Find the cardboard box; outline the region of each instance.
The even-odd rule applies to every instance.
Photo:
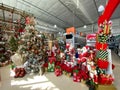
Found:
[[[114,85],[96,85],[95,88],[95,90],[117,90]]]

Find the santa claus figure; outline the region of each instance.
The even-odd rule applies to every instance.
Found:
[[[86,46],[82,48],[81,51],[81,55],[80,53],[79,58],[86,57],[88,56],[88,50],[91,48],[88,46]]]

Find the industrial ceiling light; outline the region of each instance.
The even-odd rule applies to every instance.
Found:
[[[60,34],[61,34],[61,32],[57,33]]]
[[[83,28],[87,28],[86,24],[85,26],[84,24]]]
[[[101,4],[98,8],[98,12],[100,12],[104,11],[104,6],[102,5]]]
[[[54,28],[57,28],[57,25],[54,25]]]

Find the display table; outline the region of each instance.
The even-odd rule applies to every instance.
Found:
[[[114,85],[96,85],[95,88],[95,90],[117,90]]]

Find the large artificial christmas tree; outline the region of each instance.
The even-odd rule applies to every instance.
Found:
[[[20,59],[24,67],[26,72],[29,73],[38,73],[38,72],[43,69],[41,69],[43,64],[47,57],[46,54],[46,47],[47,45],[45,41],[45,36],[46,35],[42,34],[36,30],[35,31],[35,27],[33,26],[35,26],[34,17],[27,17],[26,20],[26,25],[25,30],[22,31],[25,31],[21,33],[19,38],[18,45],[19,43],[18,49],[16,53],[20,55],[22,59]],[[17,62],[13,61],[16,65],[17,65]],[[13,38],[12,41],[14,40]]]

